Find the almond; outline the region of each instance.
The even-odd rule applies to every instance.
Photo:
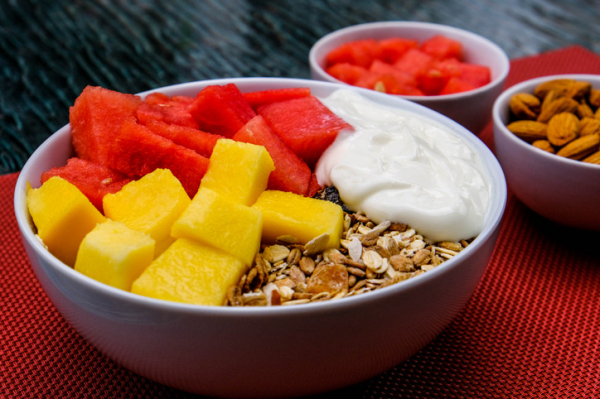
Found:
[[[542,99],[551,91],[555,91],[564,95],[568,92],[571,86],[576,80],[570,79],[555,79],[544,82],[540,84],[534,89],[534,93],[537,97]]]
[[[592,88],[591,83],[586,81],[575,81],[569,85],[566,95],[575,99],[580,99],[588,96]]]
[[[523,140],[528,142],[532,142],[538,140],[546,139],[547,135],[547,124],[538,122],[526,120],[521,120],[510,123],[507,127],[507,129],[517,136]]]
[[[547,107],[543,108],[540,114],[537,119],[538,122],[547,123],[551,118],[557,114],[565,112],[566,113],[573,113],[577,112],[578,107],[579,103],[571,98],[567,97],[561,97],[549,103]]]
[[[591,134],[600,134],[600,120],[592,117],[585,117],[580,120],[580,136],[583,136]]]
[[[512,112],[517,118],[522,119],[535,120],[540,110],[541,101],[535,96],[531,94],[527,93],[517,93],[511,98],[509,102],[509,106]]]
[[[558,151],[557,155],[576,160],[579,160],[594,152],[598,151],[600,143],[600,135],[594,134],[578,138],[570,142]]]
[[[549,141],[545,140],[537,140],[532,143],[533,146],[542,150],[553,154],[557,152],[555,150],[554,148],[550,143]]]
[[[583,118],[593,118],[594,116],[594,112],[590,106],[584,102],[579,104],[576,113],[580,119]]]
[[[563,112],[553,116],[548,123],[547,132],[548,141],[553,145],[560,147],[570,142],[579,136],[580,127],[580,123],[578,119],[574,114],[567,112]]]
[[[590,92],[588,100],[589,100],[590,105],[596,108],[600,107],[600,89],[598,89],[592,88]]]

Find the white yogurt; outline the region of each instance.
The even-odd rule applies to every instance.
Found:
[[[319,183],[323,185],[333,185],[337,188],[344,203],[353,211],[363,212],[376,223],[387,220],[407,223],[421,234],[434,241],[456,241],[473,237],[479,234],[482,230],[490,199],[490,180],[480,158],[466,142],[437,122],[406,111],[377,104],[349,90],[337,90],[328,97],[321,99],[324,104],[356,129],[352,132],[341,132],[335,141],[322,156],[317,165],[316,172]]]

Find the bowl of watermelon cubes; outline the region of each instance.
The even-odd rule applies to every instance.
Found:
[[[431,23],[408,21],[391,21],[360,24],[344,28],[330,33],[318,40],[309,51],[309,63],[313,79],[342,83],[379,91],[405,98],[435,110],[451,118],[477,134],[489,123],[494,100],[502,91],[510,66],[508,57],[502,49],[490,40],[468,31],[449,26]]]
[[[34,152],[20,173],[15,190],[15,212],[23,243],[36,276],[55,307],[83,338],[115,362],[147,378],[184,391],[214,397],[296,397],[330,391],[363,381],[395,366],[424,347],[451,322],[472,295],[492,255],[507,195],[502,170],[490,150],[472,133],[445,116],[413,102],[374,91],[314,80],[267,78],[240,78],[205,81],[169,86],[135,95],[89,86],[81,92],[70,109],[70,123],[53,134]],[[424,237],[400,223],[369,223],[368,215],[345,212],[338,199],[319,196],[324,190],[315,172],[324,154],[340,137],[355,134],[358,126],[326,101],[338,93],[344,98],[358,95],[371,105],[409,114],[437,125],[429,130],[439,138],[441,129],[451,136],[450,153],[463,144],[472,150],[489,180],[489,204],[482,216],[482,228],[475,238],[436,245],[437,256],[425,248]],[[423,255],[417,270],[405,262],[392,267],[375,251],[381,238],[381,245]],[[348,260],[357,249],[344,250],[343,242],[372,246],[368,260]],[[373,243],[362,242],[349,229]],[[372,145],[384,147],[386,142],[374,140]]]

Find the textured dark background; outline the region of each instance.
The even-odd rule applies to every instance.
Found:
[[[0,0],[0,174],[19,170],[32,152],[53,132],[68,122],[68,108],[86,85],[97,85],[124,92],[135,93],[166,85],[210,78],[254,76],[309,77],[308,54],[311,45],[320,37],[336,29],[359,23],[390,20],[412,20],[447,24],[472,31],[496,42],[512,59],[575,44],[600,54],[600,2],[591,0],[410,0],[406,1],[340,0],[287,0],[277,1],[223,0],[187,1],[182,0],[156,1],[129,0],[113,1],[42,0],[38,1]]]

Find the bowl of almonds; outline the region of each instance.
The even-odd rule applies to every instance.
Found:
[[[520,83],[506,90],[495,102],[493,112],[495,151],[504,171],[509,187],[525,205],[540,215],[557,223],[581,229],[600,230],[600,208],[597,203],[600,193],[600,75],[554,75],[537,78]]]

